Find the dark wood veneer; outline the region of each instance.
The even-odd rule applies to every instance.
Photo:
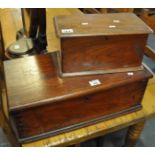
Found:
[[[65,78],[61,78],[57,75],[57,71],[52,60],[51,54],[44,54],[46,55],[32,56],[4,62],[4,69],[6,86],[10,121],[12,122],[12,126],[16,134],[18,141],[23,143],[46,137],[71,130],[113,117],[137,110],[141,108],[141,100],[143,96],[148,79],[152,76],[146,69],[135,72],[132,76],[125,73],[99,75]],[[89,80],[100,79],[101,84],[93,87],[89,85]]]
[[[140,19],[135,15],[131,13],[116,13],[111,14],[80,15],[64,16],[58,16],[54,18],[56,31],[57,35],[60,40],[61,50],[57,56],[56,61],[57,60],[59,64],[58,68],[61,76],[65,77],[72,76],[94,74],[101,74],[118,72],[135,71],[140,70],[145,47],[147,39],[149,33],[152,33],[152,30]],[[74,32],[66,33],[61,32],[66,29],[70,29]]]
[[[71,37],[75,37],[94,36],[106,36],[121,35],[128,34],[126,35],[141,34],[146,34],[153,33],[153,30],[139,18],[133,13],[110,13],[106,14],[80,14],[64,16],[57,16],[54,18],[56,31],[57,32],[57,36],[62,38]],[[63,33],[62,34],[61,29],[70,29],[70,28],[74,30],[74,33]],[[110,28],[109,26],[111,25],[115,25],[117,27]],[[89,23],[87,24],[81,24],[83,23]]]
[[[79,72],[97,70],[107,70],[121,68],[125,68],[141,66],[141,64],[143,56],[145,44],[147,39],[147,35],[125,35],[123,36],[114,36],[108,37],[110,36],[90,37],[85,37],[79,38],[81,37],[67,38],[62,38],[61,42],[62,52],[62,72],[65,73]]]

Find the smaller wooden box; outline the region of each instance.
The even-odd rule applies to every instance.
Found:
[[[143,56],[144,49],[147,40],[148,34],[152,33],[152,30],[139,18],[135,15],[131,13],[114,13],[112,14],[100,14],[82,15],[60,16],[55,17],[54,20],[57,36],[60,40],[60,45],[61,51],[57,53],[56,60],[58,62],[58,66],[59,72],[61,76],[73,76],[80,75],[97,74],[112,73],[116,72],[133,71],[141,70],[141,64]]]
[[[121,73],[98,75],[79,77],[61,78],[57,75],[56,70],[51,59],[51,55],[43,55],[27,57],[4,62],[4,68],[8,107],[9,120],[19,143],[25,143],[37,140],[86,126],[111,118],[131,112],[138,110],[142,108],[141,102],[148,80],[152,75],[146,70],[137,71],[132,75],[125,73]]]

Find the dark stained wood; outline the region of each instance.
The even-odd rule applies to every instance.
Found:
[[[141,108],[140,104],[145,88],[147,81],[141,81],[137,82],[116,88],[109,89],[98,93],[91,94],[81,97],[76,98],[61,102],[57,102],[51,106],[51,104],[39,107],[37,107],[21,111],[13,112],[11,114],[11,118],[15,120],[13,120],[17,130],[17,134],[19,138],[19,141],[33,141],[36,139],[46,137],[50,135],[54,135],[60,133],[83,126],[86,126],[115,116],[115,117],[121,114],[124,114],[128,112],[134,111]],[[125,88],[128,87],[128,89]]]
[[[121,36],[114,36],[110,37],[106,36],[94,37],[85,37],[79,38],[81,37],[69,38],[62,38],[61,42],[62,50],[62,72],[65,73],[70,72],[68,73],[96,70],[107,70],[120,68],[124,68],[135,67],[140,66],[142,61],[144,50],[145,44],[147,39],[147,35],[124,35],[123,37]]]
[[[127,35],[140,34],[144,34],[153,33],[152,29],[147,26],[143,21],[134,14],[132,13],[111,13],[107,14],[87,14],[63,16],[57,16],[54,18],[57,35],[59,37],[70,37],[99,36],[103,36],[119,35],[117,34],[122,35],[126,34]],[[61,30],[64,29],[73,29],[75,33],[62,33]],[[108,26],[113,25],[117,26],[115,28],[111,28]],[[83,23],[89,23],[87,24],[81,24]]]
[[[143,96],[148,79],[152,76],[147,70],[138,71],[130,75],[126,73],[109,74],[103,75],[90,76],[66,78],[62,79],[57,75],[57,71],[53,64],[52,58],[50,54],[33,56],[6,61],[4,63],[4,70],[7,94],[9,114],[13,129],[19,142],[25,143],[39,139],[85,126],[107,119],[131,112],[141,108],[141,100]],[[93,87],[89,85],[89,80],[100,79],[101,84]]]
[[[112,14],[100,14],[65,16],[58,16],[54,18],[56,31],[57,35],[60,39],[61,50],[58,56],[57,60],[60,65],[58,67],[61,76],[65,77],[70,76],[84,75],[93,74],[101,74],[119,72],[134,71],[140,70],[141,65],[148,34],[153,32],[150,28],[140,19],[135,15],[131,13],[114,13]],[[70,29],[74,32],[65,33],[61,31],[66,29]]]
[[[9,111],[26,108],[28,107],[32,107],[53,102],[62,101],[73,98],[89,94],[97,91],[106,90],[118,86],[133,82],[134,81],[144,80],[145,79],[151,77],[151,74],[146,70],[135,72],[133,76],[129,76],[127,73],[111,74],[101,75],[78,77],[66,78],[66,79],[58,77],[57,74],[57,69],[54,67],[52,59],[51,54],[44,54],[46,55],[32,56],[18,59],[10,60],[4,62],[4,70],[6,85],[9,108]],[[101,83],[102,84],[94,87],[90,86],[89,81],[96,79],[100,80]]]

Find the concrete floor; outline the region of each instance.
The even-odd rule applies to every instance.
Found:
[[[120,131],[118,131],[114,133],[112,133],[103,137],[100,137],[97,141],[97,142],[94,140],[92,140],[82,143],[82,146],[122,146],[124,142],[125,136],[126,131],[127,133],[127,129],[123,129]],[[155,145],[155,119],[151,119],[146,122],[144,129],[136,145],[138,147],[154,147]],[[0,147],[11,146],[4,133],[0,127]],[[145,56],[143,61],[151,68],[154,73],[155,71],[155,62],[152,61],[152,60]],[[155,35],[150,35],[149,40],[148,38],[148,43],[154,50],[155,48]]]
[[[0,147],[4,147],[11,146],[11,145],[8,140],[1,127],[0,129]]]
[[[152,120],[148,120],[145,125],[144,129],[136,145],[138,147],[155,147],[155,131],[154,133],[155,129],[155,119],[150,119]]]

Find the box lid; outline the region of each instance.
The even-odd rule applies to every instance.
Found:
[[[138,17],[135,14],[131,13],[111,13],[109,14],[90,14],[76,15],[62,16],[58,16],[54,17],[54,21],[57,35],[59,37],[69,37],[88,36],[93,36],[112,35],[118,35],[137,34],[148,34],[153,33],[153,30]]]
[[[4,62],[4,70],[7,96],[8,106],[9,111],[14,111],[47,104],[52,104],[56,102],[64,101],[70,99],[86,95],[91,94],[95,92],[106,90],[115,87],[136,81],[148,79],[152,76],[151,73],[146,70],[139,71],[135,72],[133,76],[131,76],[126,73],[107,74],[103,75],[98,75],[79,77],[64,78],[62,79],[57,75],[57,71],[54,65],[50,53],[45,55],[33,56],[17,59],[9,60]],[[96,80],[100,82],[98,85],[93,85],[89,82],[95,80],[95,84],[96,84]]]

